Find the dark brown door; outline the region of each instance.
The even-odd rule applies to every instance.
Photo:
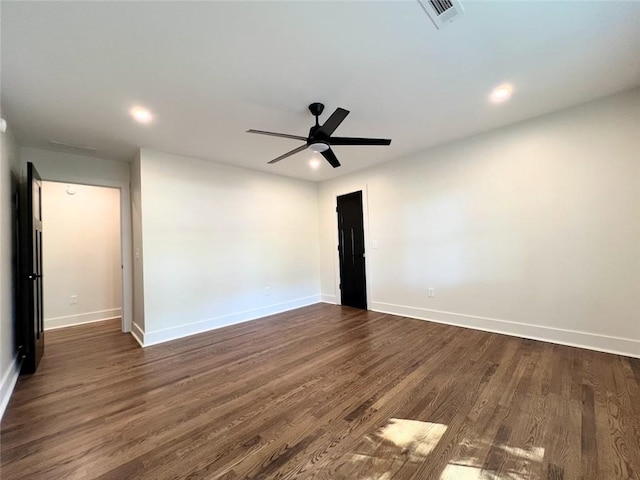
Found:
[[[30,161],[27,165],[27,180],[25,186],[21,211],[22,237],[20,244],[21,254],[21,263],[20,273],[21,279],[21,322],[23,330],[24,348],[24,355],[22,373],[34,373],[44,352],[43,300],[42,257],[42,181],[33,164]]]
[[[360,191],[337,197],[337,211],[338,219],[340,278],[341,304],[362,309],[367,309],[366,289],[364,232],[363,221],[362,192]]]

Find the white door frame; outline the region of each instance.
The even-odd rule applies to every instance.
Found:
[[[103,187],[117,188],[120,192],[120,236],[122,271],[122,331],[126,333],[131,332],[131,327],[133,315],[133,304],[132,245],[132,224],[130,204],[130,187],[129,183],[115,180],[94,178],[71,177],[63,175],[60,177],[42,175],[42,180],[60,183],[64,183]]]

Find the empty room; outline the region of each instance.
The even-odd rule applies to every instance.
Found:
[[[0,1],[0,477],[4,479],[83,479],[590,480],[640,479],[640,2],[415,0],[385,1],[26,2]]]

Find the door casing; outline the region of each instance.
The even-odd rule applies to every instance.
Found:
[[[130,195],[130,186],[129,182],[91,177],[81,177],[69,176],[64,174],[56,175],[49,174],[45,171],[41,176],[43,181],[50,181],[64,183],[79,184],[93,186],[117,188],[120,192],[120,221],[122,272],[122,331],[126,333],[131,332],[133,315],[133,251],[132,228],[131,206]],[[37,162],[34,162],[37,169]]]

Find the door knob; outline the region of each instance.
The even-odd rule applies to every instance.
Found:
[[[34,279],[40,278],[43,276],[35,273],[32,274],[29,274],[27,278],[31,280],[36,280]]]

